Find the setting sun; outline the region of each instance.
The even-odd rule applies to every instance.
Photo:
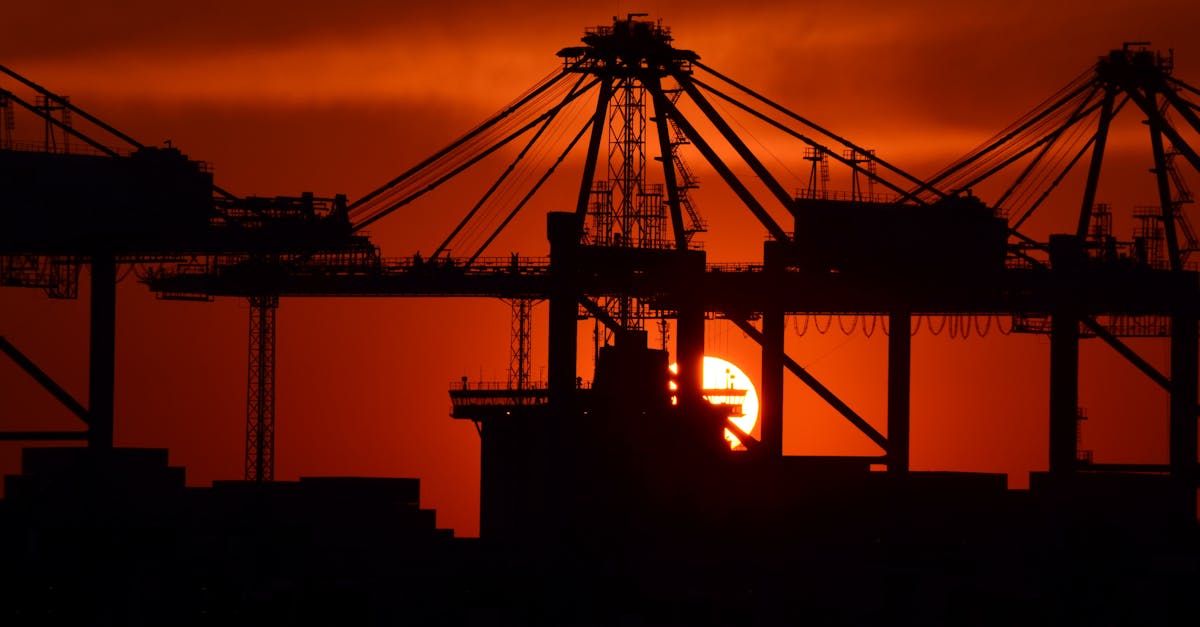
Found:
[[[732,406],[731,420],[746,434],[751,433],[757,421],[758,411],[758,400],[755,387],[748,376],[734,364],[724,359],[706,355],[703,361],[703,386],[706,399],[715,404]],[[730,442],[732,449],[740,446],[741,442],[728,428],[725,432],[725,439]],[[674,363],[669,367],[672,373],[678,373],[678,365]],[[672,381],[670,389],[675,390],[676,386]]]

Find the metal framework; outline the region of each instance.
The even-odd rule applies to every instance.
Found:
[[[929,180],[919,180],[886,160],[703,64],[694,52],[676,48],[663,25],[630,17],[586,31],[581,45],[559,51],[563,66],[490,118],[421,163],[345,207],[345,228],[355,233],[411,204],[520,139],[522,148],[428,260],[387,260],[371,254],[285,254],[265,266],[255,251],[239,251],[197,267],[167,269],[146,278],[155,290],[177,294],[254,296],[264,294],[292,295],[491,296],[512,300],[549,299],[548,388],[519,395],[544,400],[544,409],[571,416],[579,410],[576,359],[580,312],[616,336],[636,337],[646,315],[674,318],[681,407],[692,410],[700,401],[705,316],[725,318],[762,345],[761,432],[748,446],[756,456],[782,457],[785,376],[791,372],[880,448],[870,459],[901,475],[908,472],[911,338],[915,315],[1009,315],[1050,336],[1049,468],[1052,474],[1126,469],[1082,462],[1078,454],[1079,340],[1090,335],[1102,340],[1170,393],[1170,463],[1168,471],[1195,495],[1199,287],[1186,257],[1196,247],[1182,209],[1191,198],[1175,161],[1200,169],[1200,157],[1171,122],[1168,110],[1200,133],[1200,108],[1189,100],[1200,92],[1172,76],[1173,60],[1132,45],[1113,52],[1055,97]],[[886,436],[785,352],[786,316],[803,313],[885,316],[889,324]],[[1130,104],[1148,118],[1159,212],[1142,214],[1141,244],[1114,241],[1095,200],[1111,119]],[[689,239],[700,227],[685,193],[696,184],[677,151],[685,144],[695,149],[768,235],[761,260],[735,268],[710,265]],[[549,261],[517,258],[494,264],[483,254],[581,142],[585,155],[574,210],[548,216]],[[717,102],[796,141],[814,166],[808,189],[799,195],[789,191],[718,111]],[[1075,232],[1036,239],[1019,230],[1090,150],[1091,157]],[[1171,376],[1159,372],[1118,338],[1153,328],[1171,339]],[[848,168],[853,189],[847,198],[826,193],[826,166],[830,163]],[[1006,176],[1011,180],[990,206],[970,193],[977,185]],[[525,325],[514,325],[517,386],[522,385]],[[647,182],[646,163],[661,162],[661,189]],[[1160,230],[1167,262],[1159,269],[1152,258]],[[251,214],[265,229],[280,221],[261,209]],[[459,389],[477,405],[486,395],[464,383]],[[104,284],[110,264],[99,263],[92,279]],[[531,181],[530,187],[504,194],[517,181]],[[646,139],[652,121],[657,147]],[[880,202],[876,189],[895,200]],[[449,250],[474,252],[451,258]]]
[[[538,301],[530,298],[506,299],[511,308],[510,355],[508,371],[508,388],[516,390],[527,390],[532,388],[532,384],[530,370],[531,366],[532,334],[532,311]]]
[[[705,313],[728,319],[763,345],[761,453],[782,455],[783,379],[791,371],[882,449],[878,460],[898,473],[907,471],[911,341],[900,332],[889,335],[887,437],[785,353],[783,343],[786,315],[825,312],[885,317],[892,329],[912,328],[914,315],[1013,315],[1016,329],[1051,334],[1051,470],[1059,473],[1081,469],[1077,449],[1077,339],[1097,336],[1178,397],[1187,399],[1190,387],[1159,374],[1119,340],[1119,336],[1172,332],[1155,320],[1187,321],[1197,310],[1195,275],[1179,270],[1156,270],[1148,257],[1131,268],[1106,262],[1100,251],[1122,244],[1105,240],[1102,215],[1093,228],[1090,209],[1081,235],[1039,242],[1016,230],[1042,204],[1066,174],[1038,175],[1041,168],[1063,163],[1057,143],[1080,133],[1067,131],[1087,120],[1100,123],[1084,147],[1095,147],[1084,206],[1092,207],[1108,121],[1125,103],[1118,93],[1154,91],[1153,85],[1174,84],[1165,61],[1141,50],[1117,51],[1041,108],[929,181],[921,181],[874,154],[702,64],[694,53],[672,47],[670,33],[659,24],[631,19],[586,31],[582,46],[562,50],[563,68],[456,143],[351,205],[351,220],[358,229],[410,203],[516,138],[532,134],[531,144],[589,89],[596,93],[595,105],[567,148],[589,135],[575,216],[552,216],[550,264],[486,264],[478,251],[464,261],[446,260],[433,271],[384,260],[384,271],[348,272],[331,282],[303,264],[289,268],[283,294],[468,295],[550,299],[550,395],[568,399],[575,384],[576,323],[581,310],[611,335],[639,328],[631,311],[607,303],[652,302],[650,314],[676,318],[676,352],[694,357],[697,374]],[[694,147],[770,236],[761,264],[703,269],[703,253],[688,247],[696,222],[686,223],[682,192],[694,184],[694,176],[680,176],[679,145]],[[792,196],[717,111],[710,99],[718,99],[801,143],[814,168],[807,190]],[[642,182],[637,163],[660,161],[672,240],[666,247],[615,246],[614,235],[632,229],[615,212]],[[993,210],[966,192],[983,180],[1018,170]],[[1154,128],[1171,142],[1158,169],[1176,190],[1169,199],[1182,198],[1168,155],[1192,152],[1164,120]],[[855,189],[843,199],[824,190],[830,161],[848,169]],[[227,293],[238,288],[202,277],[174,276],[174,285],[204,293]],[[716,140],[724,141],[759,182],[754,189],[717,153]],[[649,102],[659,144],[653,160],[646,156],[645,130],[639,123]],[[600,155],[609,154],[610,178],[597,180]],[[692,118],[699,115],[720,137],[706,138]],[[1186,452],[1176,446],[1176,471],[1188,465]],[[1188,348],[1177,338],[1172,349],[1186,362]],[[463,218],[466,223],[481,215],[478,204]],[[992,212],[1018,217],[1011,227]],[[896,199],[877,203],[880,187]],[[1183,221],[1160,211],[1159,223]],[[1177,412],[1172,424],[1185,425],[1189,418]],[[1082,154],[1076,141],[1068,166]],[[1141,245],[1151,252],[1152,236]],[[1023,188],[1043,182],[1034,193]]]
[[[197,257],[217,262],[225,255],[278,260],[323,253],[326,263],[374,250],[364,237],[350,235],[345,198],[285,197],[266,198],[238,197],[214,184],[207,165],[189,159],[176,149],[147,147],[55,93],[1,65],[0,76],[34,95],[25,96],[0,88],[0,204],[0,286],[39,287],[55,298],[76,298],[81,266],[90,266],[89,396],[86,411],[18,349],[4,341],[5,353],[88,425],[86,432],[6,432],[0,439],[31,440],[86,439],[90,447],[101,452],[113,448],[116,283],[121,266],[152,266],[143,276],[150,277],[163,268],[187,269]],[[273,474],[273,423],[274,309],[278,302],[270,287],[277,278],[261,263],[242,267],[252,311],[248,409],[246,478],[269,481]],[[43,126],[41,144],[15,142],[15,107],[33,115]],[[13,176],[31,169],[39,171],[40,177]]]
[[[244,478],[248,481],[262,482],[274,480],[275,376],[276,349],[275,322],[279,302],[276,295],[249,297],[249,341],[247,387],[247,410]]]

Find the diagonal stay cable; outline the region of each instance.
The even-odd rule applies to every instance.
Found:
[[[512,173],[557,117],[557,110],[554,115],[549,116],[505,170],[489,188],[446,238],[437,248],[432,256],[436,257],[448,247],[451,242],[477,213],[508,177]],[[572,88],[570,94],[574,93],[584,81],[587,75],[582,73],[579,79]]]
[[[136,140],[73,104],[68,99],[52,92],[1,64],[0,71],[50,99],[91,123],[138,149],[146,147]]]
[[[1019,228],[1042,204],[1058,186],[1066,176],[1070,173],[1081,158],[1090,150],[1097,140],[1097,136],[1093,135],[1074,155],[1067,164],[1021,216],[1011,227],[1013,229]]]
[[[1095,81],[1089,80],[1082,83],[1048,106],[1041,107],[1022,117],[1024,121],[1009,127],[1006,131],[973,151],[963,158],[934,175],[929,181],[929,185],[935,185],[952,176],[997,149],[1005,145],[1067,104],[1072,101],[1090,87],[1094,87]]]
[[[1054,180],[1011,228],[1016,229],[1038,209],[1041,205],[1057,187],[1083,156],[1098,140],[1098,135],[1094,134],[1075,155]],[[1126,96],[1121,102],[1117,104],[1111,115],[1115,117],[1130,100]]]
[[[460,146],[466,143],[498,123],[526,104],[552,87],[569,74],[572,68],[566,67],[551,74],[523,96],[503,109],[450,144],[398,176],[353,202],[349,208],[353,210],[366,203],[420,171]]]
[[[594,118],[589,116],[587,121],[556,160],[502,222],[468,260],[465,265],[470,266],[494,240],[536,193],[578,143],[594,122]]]
[[[738,89],[788,117],[825,135],[847,147],[852,149],[862,154],[869,154],[867,150],[771,100],[733,79],[694,59],[693,65],[700,67],[714,76]],[[875,157],[873,161],[886,169],[918,186],[914,193],[919,193],[923,191],[930,191],[939,196],[946,196],[930,184],[923,181],[885,160]]]
[[[760,222],[776,241],[785,242],[790,241],[790,237],[737,176],[721,158],[695,127],[669,98],[663,102],[667,114],[676,122],[687,137],[729,187],[739,198],[745,206]]]
[[[472,166],[542,122],[546,117],[554,115],[556,111],[566,106],[581,93],[588,89],[586,88],[567,98],[556,98],[550,102],[558,101],[554,107],[533,117],[523,116],[521,120],[529,120],[513,130],[514,126],[507,126],[504,131],[508,135],[490,137],[484,142],[461,151],[462,158],[455,158],[452,163],[435,168],[430,172],[423,172],[411,182],[398,195],[394,189],[388,196],[387,205],[362,212],[356,223],[356,229],[362,228],[394,210],[413,201]]]
[[[1071,123],[1072,111],[1081,111],[1099,91],[1098,87],[1085,94],[1081,93],[1048,114],[1037,119],[1029,113],[1019,122],[996,134],[988,143],[999,137],[1009,136],[1007,140],[999,144],[995,144],[991,150],[973,155],[977,158],[969,163],[964,160],[960,162],[960,167],[953,171],[942,170],[949,175],[939,182],[943,188],[960,190],[970,186],[966,182],[1016,154],[1028,149],[1032,144],[1061,129]],[[1009,135],[1008,129],[1024,126],[1024,130],[1016,135]],[[1068,110],[1068,104],[1079,103],[1074,109]],[[1026,120],[1031,121],[1029,125],[1024,125]]]
[[[517,111],[484,133],[465,143],[410,178],[359,208],[357,216],[369,215],[376,210],[436,179],[471,157],[496,139],[504,136],[523,125],[560,100],[572,89],[571,84],[563,88],[561,81],[554,89],[546,91]]]
[[[352,232],[359,231],[392,212],[408,204],[439,186],[446,181],[467,169],[543,121],[546,117],[551,117],[599,82],[598,78],[592,81],[582,89],[572,94],[552,108],[480,152],[470,159],[439,178],[435,181],[363,219],[352,226]]]
[[[493,141],[525,123],[533,116],[560,99],[565,90],[561,87],[565,81],[558,81],[553,87],[542,92],[519,108],[502,117],[498,118],[489,126],[485,123],[475,130],[481,131],[468,138],[464,137],[438,154],[426,160],[426,166],[412,170],[410,175],[388,188],[379,190],[376,196],[361,203],[350,212],[351,221],[356,221],[370,215],[386,205],[437,178]]]
[[[146,149],[145,145],[74,104],[68,99],[49,90],[3,65],[0,65],[0,71],[54,102],[138,150]],[[11,92],[7,92],[7,96],[25,108],[33,112],[68,133],[109,156],[120,156],[117,152],[75,129],[50,116],[45,116],[33,105],[28,104]],[[238,197],[214,184],[211,188],[223,197],[232,200]]]
[[[495,226],[533,183],[544,168],[547,158],[552,160],[566,140],[559,141],[562,131],[564,116],[580,103],[589,99],[591,95],[579,98],[555,117],[556,121],[548,126],[546,132],[533,145],[528,153],[487,202],[483,204],[479,214],[470,220],[459,235],[450,243],[444,254],[448,254],[452,250],[460,250],[465,258],[485,239]],[[539,111],[566,97],[567,91],[562,92],[540,107]],[[574,133],[574,122],[567,124]]]
[[[1194,104],[1184,98],[1176,92],[1168,89],[1162,91],[1165,98],[1174,106],[1181,116],[1185,119],[1195,132],[1200,133],[1200,117],[1198,117],[1196,111],[1200,109]]]
[[[955,186],[955,191],[960,192],[971,188],[1034,150],[1045,143],[1056,141],[1066,129],[1095,111],[1101,106],[1101,102],[1095,102],[1077,115],[1073,116],[1062,126],[1004,160],[999,164],[990,168],[982,174],[976,176],[969,181]]]
[[[1001,208],[1005,203],[1039,166],[1043,163],[1043,159],[1058,145],[1057,136],[1055,140],[1045,143],[1042,149],[1023,170],[1016,179],[1004,192],[994,204],[997,209]],[[1082,100],[1073,115],[1078,115],[1088,103],[1093,95],[1102,88],[1098,85],[1090,96]],[[1061,136],[1063,128],[1059,128],[1056,132]],[[1068,125],[1074,123],[1068,121]]]
[[[924,204],[922,200],[916,196],[917,191],[908,191],[896,185],[863,167],[860,163],[845,157],[817,141],[797,131],[704,82],[698,79],[692,78],[691,82],[727,102],[759,119],[841,163],[863,174],[900,195],[900,201],[910,198]],[[880,160],[874,159],[878,163],[882,164]],[[937,191],[940,195],[945,196],[941,192]]]
[[[369,213],[371,205],[379,206],[386,203],[389,197],[402,194],[404,185],[410,186],[420,184],[421,178],[429,175],[430,170],[436,170],[436,164],[454,160],[456,154],[466,151],[470,153],[474,145],[481,141],[486,142],[489,133],[494,133],[510,124],[514,117],[519,117],[531,107],[538,107],[538,101],[560,85],[566,72],[556,71],[543,78],[532,87],[463,135],[398,176],[353,202],[350,207],[353,219],[355,213],[364,214]]]
[[[1026,181],[1043,165],[1043,161],[1051,152],[1055,148],[1059,146],[1058,142],[1048,142],[1026,166],[1017,177],[1004,191],[992,205],[996,210],[1008,213],[1004,207],[1011,197],[1015,205],[1023,199],[1023,194],[1018,192]],[[1088,142],[1089,147],[1093,142]]]
[[[111,157],[120,157],[118,152],[84,134],[78,130],[51,116],[43,114],[39,107],[28,102],[9,91],[2,91],[5,97],[25,109],[41,117],[47,122],[59,129],[84,142],[93,148]]]
[[[1168,83],[1196,95],[1200,96],[1200,90],[1182,80],[1172,76],[1168,76],[1166,79]]]

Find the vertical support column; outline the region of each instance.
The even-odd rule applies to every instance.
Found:
[[[274,459],[274,410],[275,334],[275,324],[278,299],[276,295],[250,296],[249,338],[246,439],[244,476],[246,480],[260,482],[273,481]]]
[[[769,300],[764,307],[762,319],[762,362],[760,407],[761,425],[760,435],[765,454],[770,457],[782,457],[783,431],[785,332],[785,318],[782,305]],[[764,247],[764,271],[770,276],[784,271],[784,245],[777,242],[765,242]]]
[[[705,348],[705,312],[700,293],[706,258],[703,251],[681,251],[683,262],[679,280],[679,303],[676,340],[676,360],[679,370],[677,381],[678,386],[677,395],[680,405],[686,406],[701,399],[703,386],[703,359]]]
[[[88,444],[93,450],[107,451],[113,448],[115,367],[116,277],[116,264],[114,256],[109,253],[98,253],[92,256],[91,270],[90,324],[89,382],[89,427]]]
[[[1170,353],[1170,369],[1171,379],[1169,427],[1169,458],[1171,473],[1181,485],[1184,511],[1189,521],[1195,521],[1197,489],[1198,437],[1197,414],[1198,390],[1200,338],[1197,315],[1173,315],[1171,322]]]
[[[1060,310],[1052,314],[1050,338],[1050,379],[1049,400],[1050,418],[1049,441],[1049,471],[1053,474],[1064,474],[1073,471],[1077,464],[1077,441],[1079,354],[1079,318],[1075,314]]]
[[[509,497],[516,502],[507,506],[512,522],[495,524],[552,551],[564,541],[578,515],[582,495],[577,494],[577,485],[572,482],[587,470],[575,456],[580,430],[576,388],[579,295],[578,274],[579,245],[584,215],[553,211],[547,215],[547,231],[550,247],[548,318],[548,372],[549,415],[534,432],[515,426],[490,435],[485,428],[484,439],[498,435],[506,439],[505,450],[510,454],[520,454],[519,461],[497,459],[497,463],[521,463],[521,474],[507,473],[492,492],[496,498]],[[515,433],[527,435],[525,442],[518,446],[508,438]]]
[[[889,316],[887,399],[887,468],[889,473],[903,474],[908,472],[910,455],[910,399],[911,377],[911,315],[907,312],[892,312]]]
[[[550,268],[551,292],[549,300],[548,381],[550,400],[557,414],[571,409],[576,383],[577,324],[578,316],[577,289],[574,285],[577,253],[582,217],[572,213],[552,212],[547,215],[547,231],[550,244]]]
[[[763,328],[761,391],[760,405],[762,445],[767,455],[773,457],[781,457],[783,448],[784,360],[784,339],[785,321],[783,311],[777,307],[771,307],[763,312],[762,324]]]

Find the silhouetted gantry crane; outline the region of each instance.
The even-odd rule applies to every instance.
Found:
[[[240,261],[269,260],[288,255],[371,250],[366,238],[351,234],[345,198],[287,197],[265,198],[239,197],[214,185],[206,164],[190,160],[176,148],[145,146],[60,96],[1,65],[1,73],[35,96],[34,102],[8,89],[0,90],[0,285],[44,288],[51,297],[75,298],[80,265],[90,266],[90,320],[89,403],[82,405],[9,341],[0,338],[0,349],[87,425],[87,430],[70,432],[3,432],[0,440],[86,440],[91,448],[102,451],[112,448],[113,402],[117,268],[126,264],[189,263],[192,259],[235,254]],[[270,400],[255,406],[254,396],[269,397],[274,357],[264,351],[250,366],[251,411],[260,421],[251,420],[253,469],[247,468],[248,477],[271,478]],[[18,110],[45,126],[43,143],[23,144],[14,141]],[[268,298],[252,299],[252,328],[269,334],[273,302]],[[263,339],[259,346],[273,345],[273,340]],[[253,326],[255,318],[269,322]]]
[[[266,464],[273,335],[271,312],[278,298],[290,296],[492,296],[512,301],[518,319],[536,301],[549,301],[549,378],[543,388],[518,363],[507,386],[459,384],[451,391],[455,416],[482,422],[486,470],[505,456],[514,415],[576,416],[597,402],[575,372],[580,318],[596,320],[598,343],[645,346],[645,320],[673,320],[678,411],[704,411],[701,373],[706,317],[724,318],[762,345],[761,424],[757,439],[743,433],[749,456],[782,457],[785,374],[791,372],[877,445],[881,454],[849,459],[856,463],[882,463],[899,476],[908,472],[910,355],[915,316],[1002,316],[1014,319],[1014,329],[1050,334],[1050,475],[1067,476],[1079,470],[1169,472],[1194,512],[1196,476],[1197,340],[1200,288],[1186,261],[1197,244],[1182,207],[1192,199],[1176,161],[1200,170],[1189,136],[1200,131],[1195,89],[1173,76],[1173,60],[1134,44],[1108,54],[1064,90],[977,149],[926,181],[702,63],[698,54],[674,47],[670,31],[660,24],[630,16],[586,31],[581,45],[560,50],[561,67],[494,115],[437,153],[345,207],[345,228],[334,244],[266,234],[293,211],[276,216],[242,201],[241,219],[263,219],[259,229],[212,227],[223,202],[206,202],[188,233],[245,233],[245,244],[190,248],[155,231],[162,257],[189,251],[204,256],[198,263],[159,263],[143,280],[165,297],[249,296],[260,316],[252,330],[252,395],[247,448]],[[1094,335],[1106,342],[1170,394],[1170,464],[1092,464],[1077,451],[1079,339]],[[784,341],[788,316],[843,315],[886,320],[888,355],[886,436],[785,352]],[[417,202],[466,171],[500,161],[499,172],[430,255],[389,258],[352,234]],[[1138,233],[1127,243],[1112,237],[1112,210],[1096,201],[1110,126],[1129,104],[1147,118],[1159,208],[1137,210]],[[691,194],[699,182],[684,154],[693,148],[769,236],[760,259],[744,264],[710,264],[693,236],[706,230]],[[548,215],[549,256],[484,255],[576,149],[584,153],[574,206]],[[735,129],[731,120],[745,120],[791,141],[813,168],[806,188],[791,191]],[[1035,237],[1022,231],[1084,157],[1091,155],[1074,232]],[[1162,374],[1119,338],[1146,335],[1170,338],[1171,374]],[[850,174],[851,191],[843,196],[827,190],[831,162]],[[518,320],[514,356],[528,355],[528,326]],[[1000,191],[991,206],[971,192],[994,184]],[[19,232],[54,233],[43,224]],[[266,465],[253,476],[270,478]],[[5,254],[25,252],[9,244]]]

